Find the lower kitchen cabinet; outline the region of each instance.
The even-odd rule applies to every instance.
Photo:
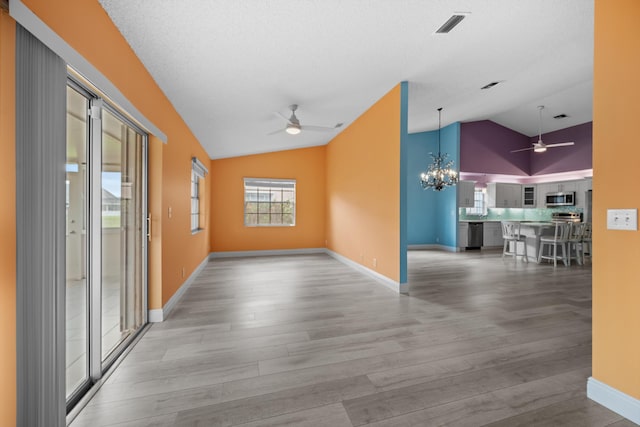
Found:
[[[500,222],[485,222],[483,232],[483,247],[503,247],[502,228]]]
[[[468,245],[468,223],[464,222],[459,222],[458,225],[458,242],[457,246],[460,248],[466,248]]]

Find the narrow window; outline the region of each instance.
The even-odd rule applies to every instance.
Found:
[[[481,190],[477,189],[474,192],[474,208],[466,208],[466,213],[470,215],[487,215],[487,210],[485,200],[485,192]]]
[[[250,178],[244,178],[244,225],[252,227],[257,226],[295,226],[296,212],[296,181],[288,179]]]
[[[194,156],[192,159],[191,184],[191,232],[196,233],[204,229],[205,225],[204,217],[204,179],[209,170]]]

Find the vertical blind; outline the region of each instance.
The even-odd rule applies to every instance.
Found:
[[[17,291],[17,426],[64,427],[66,414],[65,401],[65,181],[66,137],[66,63],[18,23],[16,31],[16,127]]]

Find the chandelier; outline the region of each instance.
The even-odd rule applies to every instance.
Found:
[[[438,132],[438,154],[429,153],[432,158],[432,163],[428,165],[427,171],[421,173],[420,178],[421,185],[424,190],[430,188],[436,191],[440,191],[450,186],[454,186],[458,181],[458,174],[453,168],[454,161],[448,159],[448,154],[442,154],[440,150],[441,122],[441,116],[442,106],[438,110],[439,119]]]

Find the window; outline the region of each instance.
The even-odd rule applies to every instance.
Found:
[[[296,184],[296,180],[248,178],[244,178],[244,226],[295,226]]]
[[[486,215],[487,213],[485,202],[485,192],[481,190],[474,190],[474,208],[466,208],[466,213],[470,215]]]
[[[209,170],[194,156],[192,159],[191,186],[191,229],[192,233],[196,233],[204,228],[204,205],[203,201],[204,197],[204,179]]]

